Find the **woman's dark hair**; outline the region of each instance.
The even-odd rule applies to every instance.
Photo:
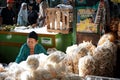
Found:
[[[33,8],[33,4],[31,3],[29,3],[28,6],[32,6]]]
[[[33,31],[28,34],[28,38],[35,38],[33,39],[38,40],[38,36],[36,32],[34,31]]]
[[[33,10],[33,11],[28,14],[28,21],[30,25],[37,23],[38,16],[37,12]]]

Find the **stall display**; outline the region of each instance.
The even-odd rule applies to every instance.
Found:
[[[76,25],[77,29],[77,32],[92,33],[100,33],[99,29],[100,31],[100,29],[99,25],[103,16],[103,18],[105,17],[101,14],[104,14],[102,12],[104,8],[103,7],[104,3],[103,5],[103,2],[99,1],[101,2],[98,1],[97,3],[92,6],[90,6],[84,7],[86,6],[77,7],[77,25],[76,23],[77,27]]]
[[[107,12],[106,14],[107,9],[104,0],[93,0],[93,2],[90,0],[69,0],[74,2],[76,2],[75,3],[74,7],[70,5],[61,4],[57,5],[59,3],[63,3],[60,1],[65,1],[65,4],[67,0],[50,0],[50,6],[52,6],[52,8],[47,8],[46,13],[46,25],[42,27],[38,27],[33,28],[30,26],[4,25],[0,26],[0,76],[0,80],[40,80],[93,80],[120,80],[120,79],[110,78],[114,77],[114,73],[116,66],[116,59],[117,45],[113,42],[117,41],[113,33],[104,34],[104,32],[106,28],[105,26],[107,22],[106,18],[107,16]],[[40,54],[32,55],[28,56],[28,58],[20,63],[19,64],[14,62],[15,59],[18,54],[21,45],[26,41],[26,37],[30,31],[34,31],[38,33],[38,37],[39,43],[43,45],[49,55]],[[118,41],[119,39],[119,34],[120,30],[119,28],[120,24],[118,24],[117,30],[115,27],[115,32],[116,30],[118,37]],[[1,62],[4,62],[8,64],[4,66]],[[89,5],[88,2],[92,2]],[[54,9],[53,6],[57,6]],[[74,43],[74,39],[76,40]]]
[[[65,51],[67,46],[68,46],[72,45],[73,41],[72,43],[73,38],[72,40],[72,34],[67,34],[63,35],[65,34],[52,33],[46,32],[47,31],[47,27],[46,29],[45,27],[43,28],[44,30],[42,30],[39,28],[31,29],[27,29],[21,30],[20,26],[19,29],[20,27],[19,31],[18,29],[15,31],[0,31],[0,53],[1,59],[0,57],[1,62],[6,63],[12,62],[16,60],[15,59],[17,55],[19,52],[19,50],[22,44],[26,41],[27,35],[29,32],[33,30],[37,32],[38,34],[39,39],[39,43],[43,45],[47,51],[48,48],[57,48],[58,50]],[[46,31],[44,32],[45,29]],[[10,55],[12,56],[9,56]]]
[[[73,11],[72,6],[68,5],[70,6],[64,5],[63,4],[64,8],[61,8],[63,6],[60,7],[59,5],[60,8],[49,8],[48,7],[46,12],[47,16],[46,18],[47,30],[49,32],[55,32],[64,34],[68,34],[72,28],[73,15]]]
[[[97,33],[97,28],[98,30],[97,26],[98,25],[94,23],[95,17],[94,16],[96,15],[95,11],[97,10],[90,8],[79,8],[77,11],[77,32],[81,32],[92,33]]]
[[[108,7],[107,5],[109,4],[106,4],[107,2],[103,0],[92,2],[90,4],[87,2],[90,2],[86,0],[86,4],[80,5],[76,5],[75,9],[76,7],[76,39],[77,43],[81,43],[83,40],[86,41],[92,41],[93,43],[93,44],[97,45],[97,43],[101,35],[105,33],[106,27],[105,27],[108,22],[107,23],[108,17],[109,11],[108,11]],[[106,12],[107,10],[108,12]]]
[[[5,67],[1,65],[0,68],[1,68],[0,79],[10,79],[29,80],[36,80],[40,79],[43,80],[45,79],[50,80],[54,79],[65,80],[85,80],[85,79],[88,75],[99,76],[110,76],[112,77],[113,70],[115,65],[116,56],[115,55],[116,49],[116,45],[108,40],[106,40],[102,45],[98,45],[96,48],[91,42],[85,42],[81,43],[78,45],[76,44],[68,47],[66,51],[64,52],[57,50],[57,49],[55,50],[47,56],[43,54],[29,55],[27,59],[26,60],[19,63],[20,64],[13,62],[10,63]]]

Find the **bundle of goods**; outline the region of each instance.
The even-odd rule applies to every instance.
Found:
[[[0,72],[4,72],[5,70],[4,71],[4,67],[1,63],[0,66]]]
[[[76,45],[72,45],[74,46],[69,46],[66,51],[67,54],[63,61],[63,62],[66,66],[68,70],[70,73],[74,73],[74,71],[73,67],[74,69],[73,64],[73,58],[74,54],[73,54],[77,48],[79,46]]]
[[[110,33],[106,33],[108,34],[104,34],[101,38],[98,43],[98,47],[95,52],[97,54],[95,55],[97,60],[99,59],[98,63],[99,61],[101,65],[98,66],[100,67],[99,71],[103,73],[99,74],[102,76],[102,75],[107,76],[113,76],[113,68],[115,68],[116,64],[116,55],[117,47],[114,43],[116,39],[114,34]],[[99,57],[100,58],[97,57],[98,55]],[[100,43],[102,44],[99,44]],[[102,52],[104,53],[101,53]]]
[[[109,41],[114,43],[115,39],[115,35],[112,33],[107,33],[103,35],[98,42],[97,46],[102,45],[105,41],[109,40]]]
[[[64,59],[66,60],[64,61],[70,72],[77,74],[79,73],[78,66],[79,59],[87,55],[88,55],[88,51],[92,56],[93,52],[93,51],[95,47],[91,42],[85,42],[81,43],[79,45],[75,45],[68,47],[66,51],[67,55],[68,56]]]
[[[48,50],[49,55],[47,56],[43,54],[32,55],[28,56],[27,60],[22,62],[18,64],[13,62],[14,63],[10,63],[7,67],[0,66],[1,71],[0,76],[0,80],[7,80],[5,79],[14,80],[80,80],[84,78],[88,75],[107,76],[112,76],[113,74],[113,70],[116,65],[115,63],[116,61],[116,45],[112,42],[114,42],[113,36],[112,38],[111,35],[106,35],[110,37],[105,37],[108,39],[101,38],[98,43],[97,47],[95,46],[90,42],[86,42],[80,43],[78,46],[77,44],[70,46],[66,49],[66,54],[63,52],[59,51],[56,49]],[[104,36],[107,34],[103,35]]]
[[[117,49],[116,45],[108,40],[108,41],[105,42],[101,45],[96,48],[95,51],[94,57],[97,62],[98,62],[99,66],[97,68],[98,75],[103,76],[113,76],[113,71],[115,70],[113,70],[116,64],[116,49]]]
[[[77,74],[73,74],[68,72],[65,65],[62,62],[66,56],[66,54],[62,52],[58,51],[57,51],[53,53],[48,56],[43,55],[45,54],[40,55],[42,54],[36,55],[32,55],[28,56],[27,60],[26,61],[22,61],[22,62],[18,64],[16,63],[9,63],[9,65],[5,68],[4,68],[6,71],[0,73],[0,80],[7,80],[5,79],[10,80],[81,80],[81,77]],[[44,60],[43,60],[39,59],[41,58],[43,59],[42,56],[43,58],[44,56]],[[44,62],[45,64],[42,63]]]
[[[116,55],[117,47],[114,43],[115,39],[115,36],[113,34],[109,33],[105,34],[100,38],[100,40],[98,42],[98,43],[97,47],[92,50],[93,52],[92,56],[90,52],[89,54],[89,58],[88,56],[82,57],[84,58],[79,59],[79,75],[83,77],[88,76],[86,75],[91,75],[106,76],[111,76],[111,77],[113,76],[113,72],[116,65]]]
[[[69,70],[73,73],[74,73],[78,74],[79,72],[79,76],[84,77],[88,75],[92,75],[109,76],[113,76],[113,69],[116,65],[116,52],[117,47],[114,43],[115,39],[115,36],[113,34],[109,33],[108,34],[104,34],[100,39],[96,48],[91,42],[85,42],[78,44],[80,45],[75,45],[68,47],[66,51],[67,55],[66,63],[65,63],[68,68],[72,70]]]
[[[95,59],[90,55],[87,55],[79,59],[79,66],[78,64],[79,70],[79,76],[86,77],[88,75],[96,75],[95,70],[96,72],[96,67],[97,67]]]

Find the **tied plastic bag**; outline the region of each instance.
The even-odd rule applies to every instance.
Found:
[[[88,56],[85,56],[79,59],[79,66],[78,64],[79,70],[79,76],[84,77],[86,77],[88,75],[95,75],[96,63],[94,59],[91,55],[86,55]]]

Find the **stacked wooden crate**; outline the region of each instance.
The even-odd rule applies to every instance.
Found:
[[[50,32],[55,32],[59,33],[68,34],[70,31],[72,27],[73,15],[73,10],[71,9],[67,9],[53,8],[47,8],[46,13],[46,19],[47,31]]]

